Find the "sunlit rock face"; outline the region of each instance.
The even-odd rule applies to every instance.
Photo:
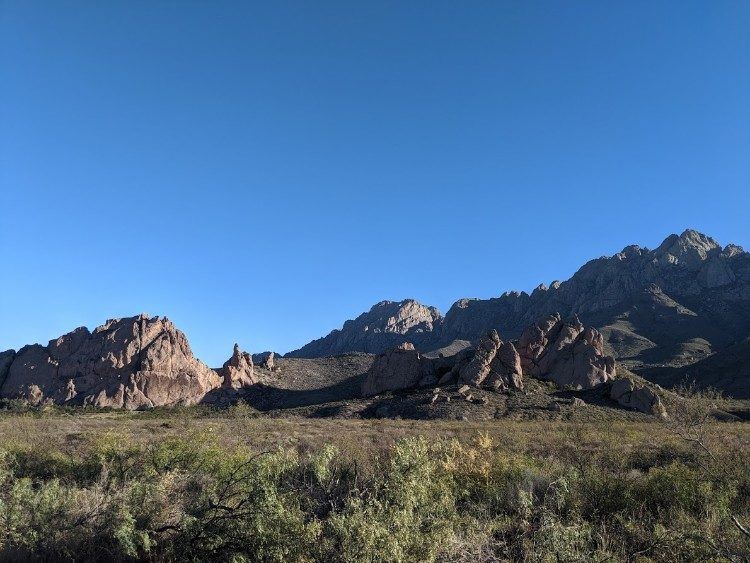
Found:
[[[442,320],[440,313],[436,308],[423,305],[412,299],[408,299],[400,302],[383,301],[375,305],[367,312],[362,314],[355,319],[346,321],[341,329],[333,331],[326,336],[311,342],[305,346],[288,354],[287,357],[304,357],[308,358],[330,356],[350,352],[379,353],[407,342],[420,347],[423,342],[431,341]]]
[[[552,381],[562,388],[590,389],[611,381],[615,375],[615,359],[604,352],[602,334],[590,327],[584,327],[576,316],[564,321],[559,314],[553,314],[528,327],[518,341],[503,341],[494,329],[481,339],[475,347],[462,349],[450,356],[426,357],[408,342],[378,355],[367,374],[362,386],[362,395],[369,396],[385,391],[393,391],[433,385],[462,384],[503,392],[524,389],[524,376]]]
[[[36,404],[47,402],[131,409],[138,409],[166,405],[187,405],[197,403],[210,391],[220,386],[223,378],[194,357],[185,335],[166,318],[142,314],[134,317],[109,320],[92,332],[82,327],[49,342],[48,346],[36,345],[26,346],[15,354],[2,383],[0,395],[5,398],[22,398]]]

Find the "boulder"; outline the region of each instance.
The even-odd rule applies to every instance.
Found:
[[[460,368],[470,361],[474,353],[473,347],[467,347],[465,348],[454,348],[452,354],[446,355],[441,353],[436,355],[422,355],[423,363],[422,365],[426,375],[424,380],[420,385],[442,385],[454,382],[457,379]]]
[[[90,333],[86,328],[79,328],[50,342],[47,346],[36,345],[26,346],[19,350],[12,362],[0,390],[0,396],[7,398],[29,398],[38,404],[42,401],[132,409],[147,408],[164,405],[193,404],[199,402],[207,393],[221,384],[221,377],[194,357],[186,338],[167,318],[144,315],[110,320]]]
[[[425,361],[412,344],[407,342],[400,345],[377,356],[367,373],[362,385],[362,394],[366,397],[376,395],[384,391],[391,391],[416,387],[425,375]]]
[[[38,385],[32,384],[27,388],[25,399],[30,405],[35,406],[40,406],[44,401],[44,395],[42,391]]]
[[[623,377],[612,382],[610,389],[610,397],[624,407],[632,409],[648,414],[661,417],[666,417],[666,411],[659,396],[654,390],[647,386],[638,386],[631,378]]]
[[[254,365],[251,355],[240,350],[239,345],[235,342],[232,356],[224,363],[222,368],[218,372],[223,379],[222,384],[224,388],[238,389],[256,384],[257,380],[254,375]]]
[[[548,316],[524,330],[517,346],[524,374],[552,381],[562,388],[568,386],[578,389],[590,389],[613,379],[615,371],[615,359],[603,353],[604,345],[602,335],[595,329],[583,326],[576,315],[564,322],[558,313]]]
[[[505,391],[511,389],[519,390],[523,389],[523,381],[520,357],[513,343],[511,342],[504,342],[500,346],[495,357],[490,365],[490,372],[485,382],[485,386],[490,387],[497,391]]]
[[[459,371],[459,380],[473,386],[479,386],[486,378],[490,372],[490,367],[502,342],[496,330],[492,330],[484,337],[479,341],[472,359]]]
[[[276,359],[280,356],[272,351],[267,351],[260,353],[252,354],[251,358],[254,364],[255,365],[262,368],[273,372],[276,368]]]
[[[466,364],[459,368],[459,380],[468,384],[475,386],[485,385],[497,390],[506,390],[511,388],[522,389],[523,385],[521,361],[515,346],[510,342],[503,342],[496,331],[492,330],[478,343],[473,356]]]
[[[406,342],[377,356],[366,376],[362,386],[362,394],[367,397],[385,391],[392,391],[420,387],[427,387],[452,383],[458,376],[457,368],[466,364],[474,353],[473,349],[459,349],[451,356],[427,357],[416,350],[413,344]]]
[[[261,364],[262,367],[270,371],[274,371],[276,367],[275,362],[275,354],[274,352],[270,352],[266,358]]]

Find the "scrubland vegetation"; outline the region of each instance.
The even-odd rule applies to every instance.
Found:
[[[661,422],[595,424],[499,421],[488,423],[257,418],[252,410],[241,406],[219,414],[196,410],[140,414],[121,413],[35,412],[0,414],[0,555],[1,559],[203,561],[743,561],[750,555],[750,538],[741,530],[750,524],[750,458],[747,423],[700,422],[700,412],[681,423],[682,433]]]

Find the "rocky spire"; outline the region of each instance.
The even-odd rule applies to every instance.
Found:
[[[252,356],[247,353],[242,351],[237,343],[235,342],[232,356],[225,362],[219,373],[223,378],[223,387],[228,388],[237,389],[255,384],[257,381],[254,375],[254,368]]]

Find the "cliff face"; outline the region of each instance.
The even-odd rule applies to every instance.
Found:
[[[223,381],[219,375],[194,357],[184,334],[167,319],[143,314],[134,317],[110,320],[90,333],[84,326],[49,342],[47,346],[37,344],[23,347],[16,354],[12,351],[4,352],[0,361],[0,396],[4,398],[24,398],[35,404],[47,402],[134,409],[165,405],[192,404],[199,402],[208,392],[219,387]]]
[[[633,245],[612,256],[592,260],[579,269],[569,280],[540,286],[531,293],[511,291],[493,299],[461,299],[455,303],[443,318],[435,310],[411,300],[399,303],[383,302],[353,321],[347,321],[342,328],[291,353],[292,357],[317,357],[356,351],[380,353],[408,341],[423,351],[443,346],[457,339],[477,341],[494,328],[504,338],[518,338],[524,328],[557,311],[565,318],[577,314],[585,325],[594,327],[602,333],[605,349],[630,368],[643,369],[659,366],[685,366],[750,335],[750,254],[737,245],[720,246],[713,238],[688,229],[680,235],[670,235],[654,250]],[[410,318],[408,323],[398,324],[400,318]],[[401,326],[401,330],[387,330],[388,326]],[[383,322],[392,317],[396,322]]]

